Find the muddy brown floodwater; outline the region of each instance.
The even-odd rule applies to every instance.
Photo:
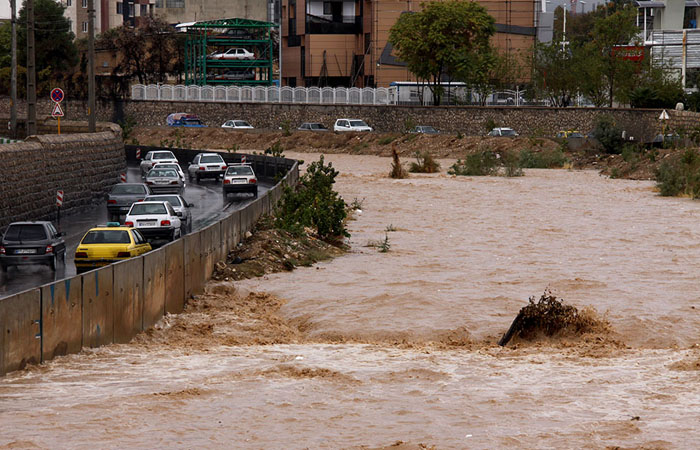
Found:
[[[351,253],[309,268],[208,288],[221,304],[200,305],[184,315],[166,318],[156,330],[127,345],[113,345],[54,360],[44,366],[0,379],[0,446],[11,448],[347,448],[408,448],[697,448],[700,437],[700,292],[700,201],[658,197],[651,182],[606,179],[592,171],[528,170],[522,178],[451,177],[443,173],[396,180],[387,178],[391,160],[369,156],[329,155],[341,173],[336,186],[347,201],[364,199],[362,213],[349,223]],[[538,296],[547,288],[577,307],[591,306],[608,319],[614,332],[610,340],[593,336],[582,342],[557,340],[500,349],[495,343],[530,296]],[[366,245],[387,235],[391,248],[387,254]],[[295,155],[310,162],[316,155]]]

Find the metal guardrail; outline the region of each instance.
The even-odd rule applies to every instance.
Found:
[[[45,362],[57,356],[80,352],[83,347],[96,347],[113,343],[126,343],[139,333],[155,324],[165,313],[182,313],[187,299],[202,292],[204,284],[212,275],[216,262],[224,259],[231,248],[238,244],[245,232],[250,230],[261,215],[270,212],[282,196],[284,187],[296,185],[299,175],[298,164],[294,160],[247,154],[247,161],[255,165],[256,173],[272,177],[279,171],[285,171],[284,177],[273,187],[243,209],[234,212],[217,222],[149,253],[79,275],[25,291],[0,300],[0,376],[12,371],[24,368],[27,364]],[[171,149],[180,158],[188,158],[193,150]],[[239,161],[241,155],[222,153],[226,161]],[[133,158],[134,149],[127,149],[127,158]]]

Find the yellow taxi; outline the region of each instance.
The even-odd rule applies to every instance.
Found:
[[[146,240],[135,228],[125,227],[115,222],[111,222],[106,225],[93,228],[86,232],[76,250],[74,262],[78,273],[90,270],[146,253],[152,249],[150,244]]]
[[[561,130],[556,134],[556,138],[568,139],[569,138],[582,138],[586,137],[583,134],[576,130]]]

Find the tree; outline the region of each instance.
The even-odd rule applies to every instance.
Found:
[[[561,107],[568,107],[579,88],[576,72],[576,59],[571,51],[562,48],[561,42],[553,41],[548,43],[536,43],[534,48],[532,65],[533,69],[532,87],[539,97],[546,97],[552,106]]]
[[[474,72],[487,72],[488,55],[492,52],[489,40],[495,32],[494,20],[484,7],[475,2],[453,1],[423,3],[423,11],[416,13],[403,13],[390,30],[389,40],[397,51],[398,58],[406,63],[409,69],[420,80],[427,80],[433,95],[435,106],[440,104],[443,90],[440,84],[443,77],[450,79],[463,79],[474,76]]]
[[[76,48],[73,42],[75,35],[71,32],[70,20],[63,16],[65,7],[53,0],[34,0],[35,29],[35,57],[37,72],[49,69],[55,79],[72,70],[78,61]],[[18,64],[26,63],[27,53],[27,20],[26,5],[23,5],[19,13],[17,31]]]

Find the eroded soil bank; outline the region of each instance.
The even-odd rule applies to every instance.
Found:
[[[336,154],[327,156],[341,172],[336,186],[346,200],[362,202],[362,212],[348,223],[351,234],[348,254],[311,266],[240,281],[215,281],[182,315],[169,317],[128,345],[116,345],[58,359],[31,371],[14,373],[0,381],[0,447],[90,447],[99,441],[102,447],[251,448],[389,448],[400,440],[397,448],[694,448],[700,438],[696,425],[700,420],[700,295],[697,290],[700,255],[700,202],[656,196],[651,182],[608,179],[594,171],[526,170],[524,177],[452,177],[445,174],[415,175],[403,180],[389,180],[390,158]],[[543,339],[502,348],[495,343],[530,296],[539,296],[546,287],[577,308],[593,307],[611,326],[582,338]],[[388,238],[390,249],[385,254],[369,244]],[[287,155],[311,161],[318,155]]]

